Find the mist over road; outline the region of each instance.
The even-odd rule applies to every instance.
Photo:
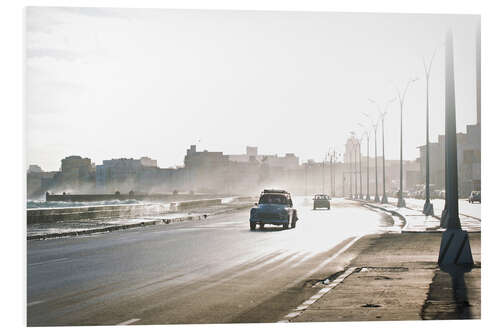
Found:
[[[249,231],[249,210],[212,217],[207,220],[126,230],[83,237],[54,239],[42,241],[28,241],[27,258],[27,321],[29,326],[68,325],[92,325],[189,323],[268,322],[277,321],[292,308],[314,293],[314,289],[306,287],[311,280],[324,278],[342,269],[343,263],[335,260],[336,254],[359,236],[390,230],[390,218],[349,201],[335,198],[331,210],[312,210],[312,202],[305,203],[303,197],[294,197],[294,203],[298,210],[299,220],[295,229],[284,230],[270,225],[263,230]]]

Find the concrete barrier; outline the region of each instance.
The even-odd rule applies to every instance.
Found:
[[[66,221],[76,221],[80,220],[104,218],[120,217],[147,216],[164,214],[168,212],[168,207],[158,204],[130,204],[126,205],[112,205],[88,206],[65,208],[51,208],[29,209],[27,211],[27,224],[42,223],[48,223]]]
[[[223,199],[218,198],[216,199],[207,199],[172,202],[168,205],[156,204],[152,203],[148,204],[134,204],[112,205],[87,206],[75,207],[49,208],[36,208],[27,210],[27,224],[44,223],[49,223],[67,221],[77,221],[104,218],[133,217],[146,216],[155,216],[189,209],[207,207],[221,205]],[[247,201],[248,197],[239,197],[235,199],[239,202]]]

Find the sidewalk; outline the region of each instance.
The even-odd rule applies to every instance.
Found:
[[[331,282],[317,286],[318,293],[290,312],[282,321],[296,322],[348,321],[446,319],[479,319],[481,315],[480,295],[481,261],[480,233],[470,234],[471,247],[475,263],[474,267],[470,273],[466,273],[464,277],[466,289],[458,301],[454,295],[450,276],[439,269],[437,261],[441,238],[441,233],[420,233],[384,234],[364,237],[343,255],[348,256],[360,248],[365,248],[345,269],[344,273]]]
[[[406,224],[402,231],[403,233],[410,232],[442,232],[446,229],[440,228],[440,217],[443,205],[442,202],[436,202],[435,207],[435,216],[426,216],[422,213],[424,200],[417,200],[407,199],[407,208],[398,208],[395,203],[392,197],[388,204],[384,204],[357,200],[370,207],[380,209],[391,213],[391,214],[399,216],[405,220]],[[460,220],[462,229],[470,233],[479,232],[481,231],[481,223],[480,214],[478,217],[477,212],[474,212],[476,216],[460,214]],[[461,202],[464,206],[466,204]],[[470,208],[468,212],[470,214]]]

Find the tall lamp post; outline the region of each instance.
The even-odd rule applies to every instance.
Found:
[[[353,199],[353,193],[352,174],[353,170],[352,159],[352,151],[350,151],[348,152],[349,168],[349,181],[350,193],[349,198],[352,199]]]
[[[432,66],[433,60],[435,56],[437,49],[437,47],[434,51],[429,63],[428,65],[423,58],[423,64],[425,73],[426,83],[426,185],[425,190],[426,200],[424,205],[423,212],[426,216],[434,215],[433,205],[430,201],[430,165],[429,158],[430,160],[429,143],[429,89],[430,73]]]
[[[413,78],[408,81],[403,92],[398,88],[396,87],[398,95],[398,98],[400,106],[400,190],[399,188],[397,207],[406,207],[405,201],[403,197],[403,110],[404,102],[408,88],[409,88],[410,84],[418,80],[418,78]]]
[[[364,129],[364,135],[366,136],[367,140],[367,176],[366,174],[367,182],[367,189],[366,196],[365,200],[369,201],[370,200],[369,183],[369,146],[370,132],[363,124],[359,123],[357,124]]]
[[[367,117],[371,122],[372,128],[373,126],[374,135],[375,155],[375,194],[374,201],[376,202],[380,202],[380,199],[378,195],[378,165],[377,161],[378,157],[377,154],[377,139],[378,119],[374,122],[368,114],[364,113],[362,114]]]
[[[333,190],[332,197],[335,197],[336,195],[335,191],[336,185],[335,181],[336,177],[336,160],[337,156],[336,154],[335,147],[333,147],[334,151],[333,152]]]
[[[354,131],[351,131],[350,134],[351,135],[350,140],[350,145],[349,147],[351,159],[352,160],[354,161],[354,167],[352,171],[352,172],[354,179],[354,199],[358,199],[358,195],[357,168],[358,168],[357,161],[357,143],[356,136]]]
[[[359,158],[359,185],[360,183],[359,190],[359,199],[363,200],[362,187],[362,167],[361,148],[361,144],[363,136],[364,135],[361,135],[358,140],[357,143],[357,150]]]
[[[454,81],[453,37],[450,30],[446,36],[445,61],[445,139],[446,181],[446,201],[448,210],[445,219],[446,230],[442,235],[439,257],[438,262],[442,270],[450,272],[450,274],[470,271],[474,262],[471,251],[467,232],[462,230],[459,217],[458,194],[457,155],[456,126],[455,94]]]
[[[382,129],[381,127],[382,135],[382,149],[383,161],[382,159],[383,167],[383,194],[381,202],[385,204],[388,203],[387,194],[386,195],[386,190],[385,157],[385,129],[384,125],[386,114],[387,116],[388,111],[387,111],[390,104],[395,101],[395,98],[389,100],[386,102],[383,112],[381,109],[379,103],[371,99],[369,99],[370,102],[376,104],[379,115],[381,121]]]

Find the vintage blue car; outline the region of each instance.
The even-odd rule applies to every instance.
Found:
[[[284,230],[290,227],[295,228],[298,218],[296,209],[294,209],[290,193],[283,190],[265,190],[261,193],[257,207],[251,208],[250,215],[250,230],[255,230],[258,223],[261,229],[267,224],[278,225],[282,225]]]

